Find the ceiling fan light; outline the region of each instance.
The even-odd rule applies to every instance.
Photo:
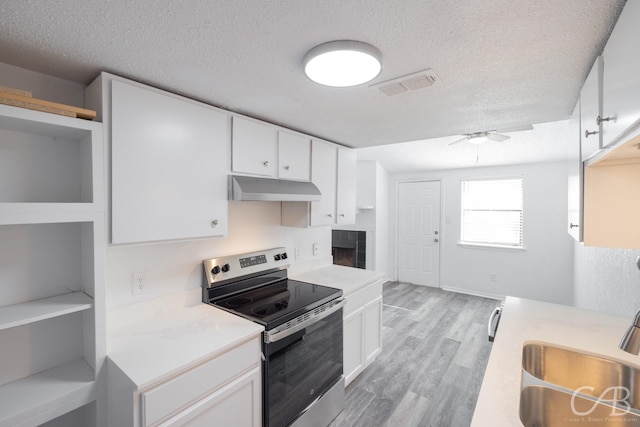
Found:
[[[488,137],[485,135],[480,135],[476,136],[471,136],[469,139],[469,143],[478,145],[481,144],[482,144],[488,141]]]
[[[322,44],[313,48],[304,57],[304,71],[308,78],[317,83],[328,86],[337,87],[347,87],[359,85],[370,81],[379,75],[382,68],[380,52],[374,47],[365,43],[354,41],[335,41]]]

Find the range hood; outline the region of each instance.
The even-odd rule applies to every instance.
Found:
[[[321,194],[318,188],[312,182],[306,182],[278,179],[253,177],[233,175],[229,175],[229,200],[244,201],[321,201]]]

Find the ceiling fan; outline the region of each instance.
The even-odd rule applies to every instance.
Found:
[[[472,144],[478,145],[488,141],[489,140],[500,142],[504,141],[510,138],[510,136],[504,135],[501,133],[516,132],[514,131],[532,130],[534,126],[530,125],[526,125],[522,126],[516,127],[501,130],[499,134],[498,131],[494,130],[470,133],[471,134],[464,134],[464,137],[448,144],[449,145],[453,145],[465,141],[467,141]]]

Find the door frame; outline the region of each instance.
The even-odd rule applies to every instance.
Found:
[[[444,252],[442,248],[445,237],[445,231],[443,225],[444,212],[443,203],[445,191],[444,185],[444,179],[440,177],[428,178],[417,178],[401,179],[395,181],[394,190],[394,213],[395,217],[394,224],[394,260],[395,264],[393,270],[394,275],[393,280],[398,282],[399,272],[399,223],[400,219],[399,210],[400,210],[399,189],[400,184],[406,183],[425,182],[438,182],[440,186],[440,219],[439,228],[440,238],[438,270],[439,269],[437,288],[442,289],[442,280]]]

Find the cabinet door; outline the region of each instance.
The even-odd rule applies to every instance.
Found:
[[[336,201],[336,183],[337,161],[337,146],[322,141],[312,140],[312,182],[317,186],[321,193],[321,202],[311,202],[311,212],[310,225],[314,226],[321,225],[330,225],[334,224]]]
[[[596,118],[601,115],[602,109],[601,105],[602,81],[602,57],[598,57],[595,62],[580,92],[581,106],[580,120],[581,126],[581,134],[582,156],[583,159],[589,158],[599,150],[602,146],[602,138],[601,127],[596,123]]]
[[[237,172],[258,175],[273,177],[277,177],[277,132],[275,128],[264,123],[237,116],[233,116],[232,143],[232,171]]]
[[[211,107],[158,91],[116,81],[112,81],[112,242],[125,243],[226,235],[227,230],[227,176],[229,168],[229,127],[227,114]]]
[[[222,426],[245,427],[258,427],[262,425],[261,394],[261,380],[260,369],[256,368],[235,381],[195,403],[163,423],[158,425],[162,427],[175,427],[182,426],[199,427]]]
[[[579,100],[569,121],[568,161],[568,232],[577,242],[583,242],[583,167],[580,138],[581,131],[580,124],[580,100]]]
[[[343,369],[345,378],[345,385],[348,385],[364,368],[365,359],[364,340],[365,321],[364,316],[364,306],[344,317],[343,344],[343,358],[344,365]]]
[[[365,313],[364,348],[364,354],[365,366],[372,362],[375,357],[381,352],[382,344],[382,337],[381,333],[382,323],[382,295],[373,301],[367,304],[364,309]]]
[[[311,144],[310,139],[300,136],[280,131],[278,133],[278,178],[305,181],[310,181],[311,155]]]
[[[355,151],[344,148],[338,148],[337,171],[337,192],[336,211],[337,215],[336,220],[336,224],[355,224],[356,198],[356,163],[357,157]]]
[[[603,116],[612,118],[603,123],[603,145],[608,146],[627,129],[640,119],[640,78],[640,57],[637,53],[637,43],[640,38],[640,27],[638,23],[640,19],[640,2],[634,1],[628,1],[625,6],[607,43],[603,53],[604,66],[603,81]]]

